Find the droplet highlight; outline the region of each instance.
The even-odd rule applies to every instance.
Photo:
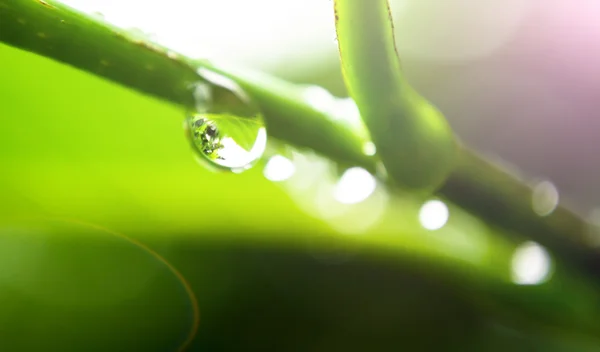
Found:
[[[551,266],[550,256],[544,247],[532,241],[528,241],[520,245],[515,251],[512,258],[512,280],[515,284],[522,285],[536,285],[545,282],[549,277]]]
[[[375,155],[377,150],[375,145],[374,143],[369,141],[370,142],[365,142],[362,147],[362,150],[364,154],[369,156],[373,156]]]
[[[195,151],[200,155],[202,160],[213,166],[238,173],[251,168],[262,156],[267,146],[267,135],[263,116],[259,108],[241,88],[232,80],[215,72],[199,68],[198,73],[201,80],[193,86],[193,93],[196,107],[194,111],[189,112],[185,124],[186,133]]]
[[[290,160],[280,155],[275,155],[270,158],[265,167],[263,171],[264,176],[269,180],[275,182],[279,182],[284,181],[292,177],[296,171],[294,163]]]
[[[535,213],[536,213],[540,216],[546,216],[551,214],[555,210],[558,205],[559,201],[559,194],[556,186],[552,183],[548,181],[544,181],[539,183],[534,187],[532,195],[532,207]]]
[[[430,200],[423,204],[419,212],[419,220],[421,224],[425,229],[430,230],[436,230],[440,229],[445,226],[449,218],[449,211],[447,205],[443,202],[439,200]]]
[[[376,179],[366,170],[359,167],[354,167],[345,171],[344,173],[336,185],[334,191],[334,199],[343,204],[356,204],[361,202],[368,198],[375,190],[376,186]]]

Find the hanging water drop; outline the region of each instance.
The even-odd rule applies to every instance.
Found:
[[[200,155],[201,159],[218,168],[238,172],[248,169],[262,156],[266,148],[267,136],[263,116],[258,107],[236,83],[228,78],[212,71],[199,68],[198,73],[201,80],[193,86],[193,91],[196,109],[188,114],[185,127],[193,148]]]

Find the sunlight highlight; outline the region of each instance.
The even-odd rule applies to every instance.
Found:
[[[294,163],[290,160],[280,155],[275,155],[269,159],[263,171],[264,176],[269,180],[275,182],[279,182],[284,181],[292,177],[296,170]]]
[[[365,142],[363,145],[362,150],[365,155],[371,156],[375,155],[377,150],[375,144],[372,142]]]
[[[362,202],[366,199],[375,191],[376,185],[376,179],[366,170],[359,167],[354,167],[345,171],[344,173],[336,185],[334,192],[334,198],[339,202],[343,204],[354,204]]]
[[[431,200],[422,205],[419,214],[419,220],[421,224],[425,229],[430,230],[437,230],[442,228],[447,222],[449,218],[449,212],[448,208],[445,203],[439,200]]]
[[[235,0],[201,1],[173,0],[167,3],[139,0],[60,0],[68,5],[86,13],[95,14],[108,22],[119,27],[132,30],[139,34],[143,33],[157,43],[192,58],[200,58],[222,62],[227,61],[252,67],[269,68],[280,65],[288,65],[289,61],[299,57],[308,64],[322,59],[324,54],[331,54],[335,53],[331,36],[334,32],[331,7],[328,2],[320,0],[286,1],[274,0]]]
[[[550,274],[551,260],[549,255],[545,248],[537,243],[529,241],[522,244],[515,251],[512,258],[512,280],[515,284],[522,285],[537,285],[547,280]]]
[[[341,120],[346,122],[350,125],[361,129],[363,128],[363,124],[359,109],[355,101],[350,97],[345,98],[341,98],[336,100],[336,106],[333,111],[333,115],[336,119]]]
[[[317,110],[325,114],[331,114],[335,104],[336,98],[327,90],[322,87],[314,85],[315,86],[309,86],[303,89],[303,97],[306,102],[312,107]]]
[[[489,56],[509,43],[512,38],[517,34],[520,27],[535,6],[537,0],[455,0],[449,1],[431,0],[405,1],[405,4],[395,17],[396,21],[394,28],[398,42],[398,49],[404,57],[447,62],[462,62],[474,60]],[[432,23],[436,25],[432,31]]]

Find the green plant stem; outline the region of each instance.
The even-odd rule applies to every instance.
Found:
[[[364,121],[377,148],[378,153],[392,179],[399,187],[430,192],[446,180],[447,176],[454,168],[457,148],[454,135],[444,116],[416,92],[404,78],[396,50],[390,10],[386,0],[335,0],[335,22],[343,74],[349,93],[356,102]]]
[[[511,222],[518,231],[535,238],[554,249],[560,248],[561,252],[576,259],[578,250],[573,247],[565,247],[564,239],[575,235],[580,243],[585,243],[585,223],[564,208],[558,208],[550,217],[542,218],[533,211],[531,189],[503,173],[464,147],[458,147],[459,162],[455,161],[456,149],[453,134],[443,115],[416,92],[407,81],[403,74],[395,43],[393,21],[388,0],[334,0],[336,30],[344,79],[349,92],[356,102],[380,156],[393,179],[412,189],[435,187],[442,181],[447,181],[440,193],[461,206],[471,210],[479,209],[478,215],[488,222],[502,225]],[[583,262],[596,261],[596,255],[592,253]]]
[[[187,109],[193,106],[192,94],[188,90],[189,84],[197,80],[196,69],[202,67],[217,71],[235,80],[255,99],[263,111],[270,136],[301,148],[309,148],[344,166],[357,165],[372,171],[376,171],[376,159],[362,153],[363,140],[356,132],[324,113],[315,109],[304,100],[299,87],[275,78],[249,71],[218,67],[209,62],[192,60],[162,47],[139,39],[98,19],[85,15],[55,1],[19,0],[0,0],[0,42],[45,56]],[[566,208],[559,206],[550,216],[540,217],[531,208],[532,191],[528,186],[464,147],[459,147],[457,160],[451,173],[438,191],[438,195],[460,206],[490,223],[513,232],[525,235],[546,246],[553,252],[600,279],[600,261],[595,250],[586,245],[586,223]],[[387,168],[394,160],[386,160]]]

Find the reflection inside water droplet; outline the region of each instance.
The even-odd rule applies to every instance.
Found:
[[[198,72],[202,80],[194,85],[193,90],[196,105],[196,109],[188,114],[185,126],[188,136],[196,152],[211,165],[236,172],[240,172],[249,168],[262,156],[266,148],[267,136],[263,117],[259,109],[236,83],[224,76],[201,68]]]

